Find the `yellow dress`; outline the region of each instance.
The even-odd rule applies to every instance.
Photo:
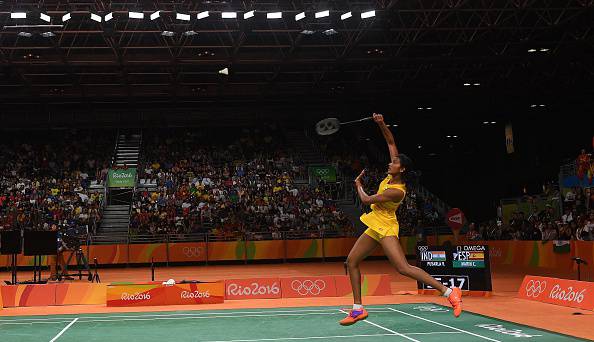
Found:
[[[371,205],[372,212],[363,214],[360,219],[368,228],[364,233],[368,235],[379,242],[383,238],[387,236],[394,236],[398,237],[399,231],[399,225],[396,215],[396,211],[402,202],[402,200],[398,202],[389,202],[375,203]],[[406,186],[403,184],[389,184],[389,182],[393,176],[389,175],[380,183],[377,194],[381,194],[388,189],[397,189],[403,191],[406,196]]]

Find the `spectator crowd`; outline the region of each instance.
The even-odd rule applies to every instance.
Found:
[[[563,210],[561,214],[559,210],[548,203],[542,211],[532,210],[527,214],[521,211],[514,212],[507,223],[500,219],[482,223],[477,228],[475,224],[470,224],[467,235],[468,240],[541,240],[545,241],[554,240],[583,240],[590,241],[594,240],[594,191],[590,188],[582,188],[576,187],[566,192],[562,197],[563,205]]]
[[[19,132],[5,133],[0,146],[0,217],[0,230],[23,229],[51,230],[75,228],[92,228],[94,223],[100,221],[103,193],[88,190],[92,180],[104,181],[107,174],[109,158],[115,135],[104,132],[84,131],[53,130],[51,131],[27,132],[26,135]]]
[[[223,140],[220,135],[184,129],[176,130],[165,130],[144,134],[147,141],[142,154],[143,158],[140,167],[140,178],[156,181],[156,187],[137,190],[133,201],[131,229],[134,234],[151,234],[166,233],[181,234],[211,232],[223,239],[246,233],[266,233],[280,239],[280,231],[304,231],[315,237],[322,232],[352,232],[352,225],[332,200],[327,187],[323,183],[317,186],[297,185],[293,180],[304,171],[297,160],[287,149],[282,135],[275,125],[266,125],[261,128],[236,130],[226,129]],[[229,136],[237,138],[229,143]]]

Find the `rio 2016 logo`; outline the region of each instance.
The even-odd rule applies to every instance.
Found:
[[[124,292],[124,293],[121,294],[121,300],[149,300],[152,298],[151,297],[150,293],[139,293],[129,294]]]
[[[276,282],[269,286],[261,285],[255,282],[254,282],[248,286],[243,286],[233,283],[229,284],[227,287],[227,294],[234,296],[242,296],[272,295],[278,295],[280,292],[280,288]]]
[[[208,298],[211,296],[210,295],[209,291],[201,292],[197,290],[195,291],[182,291],[180,297],[184,299],[191,299]]]

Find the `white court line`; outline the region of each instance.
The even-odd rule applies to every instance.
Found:
[[[204,319],[221,318],[230,318],[253,317],[269,317],[292,316],[326,315],[336,315],[340,313],[334,311],[332,312],[322,312],[281,314],[265,315],[260,314],[246,315],[237,315],[233,316],[229,315],[217,316],[203,316],[181,317],[166,317],[140,318],[128,318],[122,319],[117,316],[113,316],[114,319],[89,319],[84,317],[79,317],[80,319],[79,323],[110,322],[133,321],[145,321],[168,320]],[[0,325],[23,325],[40,324],[65,323],[69,321],[52,321],[30,322],[13,322],[8,321],[4,322],[1,322]],[[388,313],[392,311],[384,311]],[[101,318],[105,317],[97,317]]]
[[[74,319],[64,328],[52,339],[48,342],[53,342],[55,341],[78,320],[79,319],[78,317]]]
[[[260,311],[247,311],[225,312],[213,312],[179,313],[164,314],[142,315],[121,315],[99,316],[92,316],[80,317],[86,319],[126,318],[162,317],[183,316],[193,316],[191,317],[218,315],[252,314],[287,313],[300,313],[321,312],[334,313],[336,309],[330,308],[332,309],[323,309],[317,310],[313,309],[309,310],[282,310]],[[5,322],[36,321],[43,321],[60,320],[59,323],[64,322],[65,317],[48,317],[46,318],[18,318],[7,320],[8,319],[0,320],[0,324]],[[388,308],[376,308],[376,310],[368,310],[368,312],[379,313],[385,313],[391,311],[379,311],[382,310],[388,310]]]
[[[388,308],[389,310],[403,314],[409,316],[425,321],[441,326],[445,327],[464,333],[477,337],[487,340],[495,342],[501,342],[501,341],[494,339],[490,338],[477,334],[461,329],[444,324],[411,314],[406,312],[391,308]]]
[[[397,332],[390,329],[384,327],[375,323],[371,322],[368,320],[364,320],[362,321],[366,323],[372,325],[381,329],[389,332],[393,334],[404,338],[411,341],[416,342],[420,342],[420,341]],[[348,315],[349,313],[343,310],[338,310],[341,312]]]
[[[299,337],[274,338],[254,339],[230,340],[226,340],[204,341],[207,342],[247,342],[270,341],[293,340],[323,339],[334,338],[346,338],[365,337],[388,336],[396,336],[393,334],[369,334],[365,335],[347,335],[325,336]]]
[[[453,331],[449,331],[445,332],[426,332],[408,333],[403,333],[406,335],[428,335],[447,334],[460,334],[463,332]]]

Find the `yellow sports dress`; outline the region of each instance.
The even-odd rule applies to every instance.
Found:
[[[371,205],[372,212],[363,214],[360,219],[368,228],[364,233],[368,235],[378,242],[383,238],[387,236],[394,236],[398,237],[399,233],[399,224],[396,215],[396,211],[404,199],[404,195],[402,200],[398,202],[387,202],[375,203]],[[389,183],[393,176],[389,175],[380,183],[377,194],[381,194],[388,189],[397,189],[403,191],[406,196],[406,186],[403,184],[389,184]]]

